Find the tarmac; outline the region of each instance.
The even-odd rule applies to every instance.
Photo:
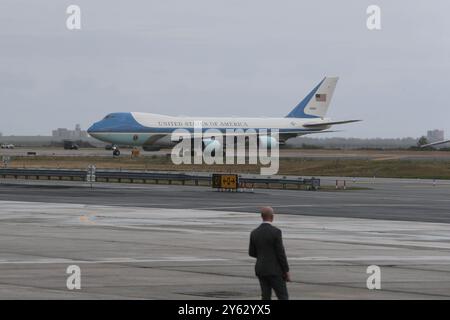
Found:
[[[95,184],[92,189],[87,183],[0,180],[0,299],[259,299],[259,286],[254,274],[254,260],[247,255],[249,234],[260,222],[258,206],[272,205],[277,213],[274,224],[282,229],[293,280],[288,286],[291,299],[450,299],[450,183],[442,181],[391,179],[356,179],[348,182],[369,189],[338,191],[257,190],[241,193],[217,192],[205,187],[157,185]],[[65,284],[69,275],[65,271],[70,264],[81,267],[81,289],[69,290]],[[369,276],[367,269],[371,264],[381,267],[381,290],[369,290],[366,283]],[[323,178],[324,182],[332,184],[334,178]]]
[[[259,207],[269,205],[275,208],[278,213],[286,214],[338,217],[450,223],[450,181],[442,180],[425,180],[366,178],[350,178],[320,177],[322,185],[335,186],[336,180],[345,181],[348,188],[359,188],[362,190],[302,191],[297,190],[249,189],[244,192],[219,192],[207,187],[201,187],[174,185],[95,183],[92,189],[87,182],[19,180],[0,180],[0,200],[26,201],[56,203],[66,203],[113,206],[205,210],[215,210],[241,212],[256,212]]]
[[[280,148],[280,157],[287,158],[295,158],[331,160],[333,159],[348,160],[375,160],[379,161],[392,160],[425,160],[450,161],[450,151],[438,151],[434,150],[417,152],[418,151],[400,150],[368,150],[346,149],[340,150],[324,149]],[[13,149],[0,149],[0,156],[27,156],[27,152],[35,152],[39,156],[74,157],[103,157],[107,158],[112,157],[112,151],[101,148],[81,148],[78,150],[65,150],[61,147],[57,148],[45,147],[18,147]],[[140,150],[143,156],[164,156],[172,154],[170,149],[160,149],[162,150],[149,152]],[[132,149],[128,148],[120,148],[122,157],[130,157]],[[251,154],[257,151],[250,151]]]

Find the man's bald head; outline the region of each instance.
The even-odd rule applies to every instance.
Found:
[[[262,207],[260,213],[261,211],[261,216],[263,221],[267,221],[272,222],[274,217],[274,211],[272,207]]]

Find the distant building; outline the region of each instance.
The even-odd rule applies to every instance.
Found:
[[[427,139],[429,143],[445,140],[444,137],[444,130],[440,130],[436,129],[435,130],[431,130],[427,131]]]
[[[74,130],[72,130],[65,128],[59,128],[55,130],[52,131],[52,137],[60,139],[71,139],[75,140],[85,138],[87,137],[87,132],[83,130],[81,130],[81,128],[79,124],[77,124]]]

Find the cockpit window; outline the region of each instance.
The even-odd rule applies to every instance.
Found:
[[[114,115],[112,114],[107,115],[104,119],[107,120],[105,119],[110,119],[114,117]]]

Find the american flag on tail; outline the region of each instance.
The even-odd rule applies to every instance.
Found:
[[[322,102],[325,102],[326,100],[326,94],[317,94],[315,95],[316,101]]]

